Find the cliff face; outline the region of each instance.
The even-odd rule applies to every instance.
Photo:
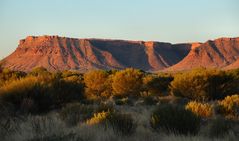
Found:
[[[36,67],[44,67],[51,71],[74,70],[85,71],[93,69],[103,69],[107,70],[112,69],[123,69],[129,67],[150,71],[167,70],[171,71],[186,70],[198,67],[217,68],[223,68],[229,66],[229,69],[238,68],[239,66],[236,60],[239,60],[239,38],[220,38],[213,41],[208,41],[204,43],[196,43],[174,44],[159,42],[153,42],[117,40],[93,39],[82,39],[70,38],[55,36],[29,36],[25,39],[21,40],[16,50],[10,55],[3,60],[3,66],[14,70],[29,71]]]
[[[25,39],[21,40],[16,50],[10,55],[3,60],[5,68],[6,67],[14,70],[29,71],[36,67],[44,67],[51,71],[64,70],[75,70],[84,71],[92,69],[122,69],[127,67],[131,67],[148,71],[155,71],[159,70],[164,69],[179,62],[181,60],[187,55],[191,48],[192,44],[181,44],[173,45],[169,43],[134,41],[114,40],[92,39],[82,39],[68,38],[56,36],[29,36]]]
[[[175,71],[182,70],[187,70],[198,67],[215,68],[223,68],[235,62],[239,57],[239,38],[220,38],[213,41],[210,40],[205,43],[202,44],[197,47],[192,49],[189,53],[183,60],[169,68],[167,70]],[[230,67],[230,69],[239,68],[234,65]]]

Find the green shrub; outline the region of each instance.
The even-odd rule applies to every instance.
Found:
[[[211,100],[222,99],[227,96],[233,94],[237,91],[238,87],[237,89],[239,83],[238,82],[239,79],[228,73],[224,71],[215,70],[197,69],[196,69],[189,72],[185,72],[180,74],[175,75],[174,79],[171,83],[170,90],[171,88],[171,93],[176,96],[181,96],[186,97],[193,100],[200,100],[202,101],[207,100]]]
[[[166,132],[167,133],[184,134],[186,135],[189,134],[195,134],[199,131],[200,125],[200,117],[199,117],[191,112],[192,111],[185,110],[184,108],[177,106],[169,105],[165,104],[160,106],[152,113],[150,121],[151,127],[157,131],[162,130]]]

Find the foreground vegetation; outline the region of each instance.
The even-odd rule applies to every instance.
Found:
[[[170,73],[149,73],[131,68],[119,71],[115,70],[108,71],[98,70],[90,71],[84,74],[72,71],[54,72],[49,72],[43,68],[36,68],[28,73],[21,72],[0,68],[0,136],[2,140],[10,141],[15,140],[43,141],[47,140],[52,141],[66,141],[70,140],[91,141],[100,140],[104,141],[117,140],[115,141],[127,140],[143,141],[168,140],[238,140],[239,134],[239,70],[224,71],[220,70],[210,70],[201,68],[186,72]]]

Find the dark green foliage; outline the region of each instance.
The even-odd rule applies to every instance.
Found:
[[[195,115],[190,111],[186,110],[183,108],[178,106],[170,105],[164,104],[166,105],[161,105],[152,113],[150,121],[151,127],[157,131],[162,130],[166,132],[167,133],[184,134],[185,135],[191,134],[195,134],[199,131],[201,118]]]

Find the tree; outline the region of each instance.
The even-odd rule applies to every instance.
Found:
[[[129,68],[124,70],[115,73],[115,74],[112,79],[112,86],[114,93],[114,95],[119,96],[127,96],[131,95],[136,96],[140,92],[142,85],[142,81],[143,73],[140,71],[135,69]]]
[[[109,74],[105,71],[101,70],[93,70],[95,71],[91,71],[84,74],[84,81],[86,88],[86,97],[89,99],[98,99],[104,97],[106,98],[110,96],[110,92],[111,88],[110,82],[109,84],[110,79],[108,79]]]
[[[166,91],[167,91],[171,81],[173,80],[173,77],[172,76],[160,75],[161,76],[153,75],[148,75],[143,78],[144,90],[148,92],[150,94],[155,94],[153,95],[157,94],[157,95],[161,94]]]
[[[217,70],[197,69],[196,69],[189,72],[185,72],[180,74],[175,75],[174,79],[171,83],[170,90],[171,88],[171,93],[176,96],[181,96],[189,98],[189,99],[205,101],[203,100],[211,100],[222,99],[228,95],[231,95],[237,92],[238,84],[238,78],[224,71]]]

